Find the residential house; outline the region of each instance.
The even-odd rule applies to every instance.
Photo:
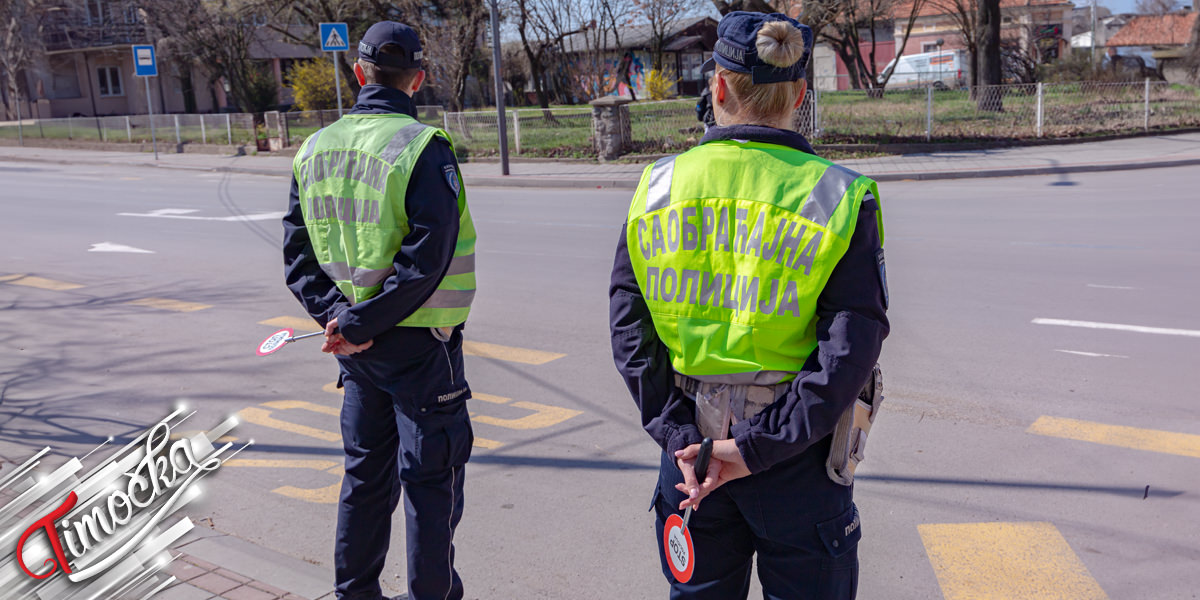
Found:
[[[1196,83],[1188,74],[1183,64],[1186,53],[1195,41],[1191,38],[1199,13],[1194,11],[1155,15],[1142,15],[1135,18],[1108,40],[1106,45],[1111,57],[1134,55],[1142,57],[1148,67],[1156,69],[1167,81],[1183,83]]]
[[[616,76],[623,63],[629,70],[629,82],[639,99],[647,97],[646,78],[653,62],[653,32],[649,26],[622,27],[616,40],[608,31],[602,37],[593,31],[584,30],[564,38],[562,46],[564,53],[573,60],[579,60],[597,47],[602,48],[603,72],[592,76],[593,81],[580,83],[591,86],[600,94],[629,95],[629,87]],[[709,16],[680,20],[668,29],[663,40],[663,62],[666,69],[674,72],[678,80],[673,90],[676,95],[698,95],[707,81],[700,67],[709,57],[716,42],[717,21]]]
[[[31,115],[42,118],[139,114],[147,112],[146,83],[134,75],[132,46],[151,43],[142,16],[134,0],[87,0],[81,3],[49,9],[42,35],[46,51],[24,75],[29,97],[34,98]],[[158,76],[149,79],[151,101],[155,113],[202,113],[233,110],[222,82],[212,80],[199,65],[171,60],[158,55]],[[285,41],[285,35],[255,22],[259,36],[250,49],[252,59],[268,62],[280,87],[280,104],[291,103],[290,91],[282,83],[290,61],[320,54],[307,47]]]
[[[1001,37],[1005,39],[1017,39],[1023,47],[1040,58],[1041,62],[1048,62],[1063,56],[1069,51],[1072,34],[1072,12],[1075,6],[1068,0],[1001,0]],[[923,5],[907,43],[903,49],[905,55],[938,51],[937,40],[943,40],[942,51],[966,48],[959,22],[955,17],[955,3],[950,0],[929,0]],[[912,3],[900,3],[894,13],[895,38],[902,39]],[[963,2],[971,10],[977,10],[977,0]]]

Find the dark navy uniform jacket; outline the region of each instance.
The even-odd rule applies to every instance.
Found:
[[[334,317],[338,319],[340,333],[351,343],[360,344],[373,339],[374,346],[354,357],[371,359],[410,358],[428,352],[434,340],[426,328],[400,327],[395,326],[417,310],[433,293],[449,267],[459,231],[458,192],[447,179],[445,167],[450,164],[457,173],[457,164],[450,146],[441,137],[435,137],[418,158],[405,195],[405,207],[410,229],[394,259],[395,274],[386,279],[378,295],[353,305],[319,267],[303,219],[297,180],[292,178],[289,208],[283,220],[285,276],[288,287],[315,320],[323,326]],[[415,105],[408,95],[396,89],[374,84],[362,88],[350,114],[401,113],[416,117]]]
[[[797,455],[832,432],[840,415],[850,406],[870,375],[890,326],[885,313],[887,304],[880,239],[876,223],[877,201],[871,197],[862,205],[848,250],[834,270],[816,305],[818,347],[810,356],[785,395],[753,417],[732,425],[731,434],[752,474]],[[668,454],[702,440],[694,418],[695,404],[676,387],[667,348],[659,341],[650,313],[638,287],[628,253],[625,230],[621,230],[610,283],[610,323],[615,363],[641,410],[642,425]],[[801,134],[762,126],[738,125],[710,128],[701,142],[734,139],[776,144],[815,154]]]

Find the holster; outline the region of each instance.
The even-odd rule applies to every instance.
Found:
[[[832,481],[844,486],[852,485],[856,467],[864,458],[865,446],[869,432],[884,398],[881,368],[876,364],[869,379],[852,405],[843,413],[834,429],[830,452],[827,462],[827,472]]]

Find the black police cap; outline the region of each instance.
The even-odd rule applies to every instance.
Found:
[[[751,74],[753,84],[773,83],[803,79],[806,73],[805,69],[813,46],[813,33],[809,27],[779,13],[769,14],[740,11],[733,11],[724,16],[718,26],[718,37],[712,57],[702,65],[702,71],[713,68],[714,62],[731,71]],[[801,31],[805,50],[797,62],[787,67],[777,67],[763,61],[758,57],[757,46],[758,33],[765,23],[782,20]]]
[[[389,21],[384,21],[372,25],[364,35],[358,46],[359,57],[364,61],[381,66],[401,69],[422,67],[423,53],[419,38],[414,30],[405,24]],[[387,45],[392,46],[387,54],[381,51]]]

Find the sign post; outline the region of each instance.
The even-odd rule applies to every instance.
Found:
[[[149,79],[158,75],[156,62],[155,50],[153,45],[134,45],[132,48],[134,57],[135,75],[144,79],[146,92],[148,113],[152,137],[152,144],[156,161],[158,156],[155,130],[153,118],[153,110]]]
[[[338,61],[338,51],[349,51],[348,32],[348,27],[346,23],[319,23],[319,32],[323,51],[333,53],[333,59],[335,82],[335,93],[337,100],[339,119],[342,115],[342,102],[340,86],[340,77]]]

